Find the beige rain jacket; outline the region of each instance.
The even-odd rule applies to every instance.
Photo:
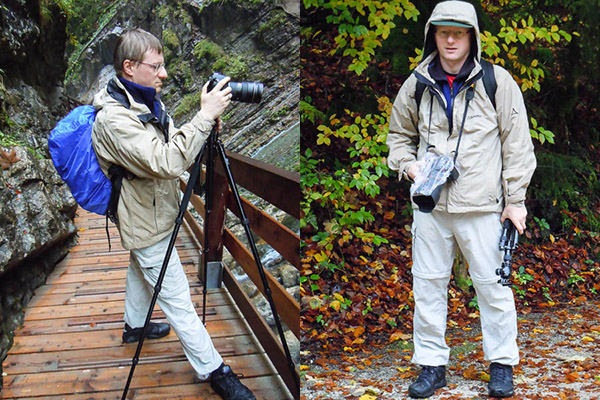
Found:
[[[457,161],[457,165],[460,175],[457,181],[445,185],[435,209],[452,213],[475,212],[501,212],[505,205],[523,205],[529,183],[536,166],[536,162],[528,124],[528,119],[521,91],[506,69],[495,65],[494,70],[497,86],[496,97],[496,110],[487,95],[482,80],[483,71],[480,64],[481,46],[475,9],[468,3],[450,1],[439,5],[426,24],[424,59],[402,86],[393,105],[390,121],[387,142],[389,149],[388,165],[407,179],[406,173],[411,164],[423,158],[427,149],[427,139],[439,154],[454,154],[465,107],[467,87],[475,83],[475,95],[469,104]],[[451,133],[446,112],[446,100],[429,73],[428,67],[437,55],[431,21],[452,20],[474,26],[476,42],[475,66],[456,97],[452,113],[454,122]],[[418,109],[415,97],[417,79],[424,82],[435,94],[425,90]],[[431,130],[428,134],[431,116]]]
[[[93,145],[103,172],[108,176],[108,170],[111,164],[120,165],[137,177],[133,179],[123,179],[117,214],[119,221],[118,226],[123,247],[128,250],[146,247],[155,244],[172,232],[178,212],[180,193],[178,179],[193,163],[215,122],[205,118],[198,113],[190,122],[177,129],[169,119],[169,139],[167,143],[157,123],[142,121],[139,116],[151,113],[146,105],[136,102],[115,77],[113,81],[127,97],[130,105],[129,110],[109,94],[106,88],[99,92],[94,99],[94,106],[98,111],[92,133]]]

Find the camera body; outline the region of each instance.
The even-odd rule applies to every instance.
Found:
[[[231,81],[222,88],[230,87],[232,90],[232,100],[235,101],[250,103],[260,103],[264,87],[263,83],[257,82],[235,82]],[[208,91],[210,92],[220,80],[226,77],[218,72],[214,72],[209,79]]]

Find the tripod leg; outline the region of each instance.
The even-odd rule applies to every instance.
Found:
[[[132,360],[132,364],[126,384],[122,396],[122,400],[126,399],[127,393],[136,367],[139,361],[139,357],[149,325],[153,310],[159,294],[161,290],[162,284],[172,252],[186,210],[194,188],[194,184],[197,180],[199,176],[201,167],[201,160],[206,146],[206,142],[202,148],[196,159],[189,178],[185,193],[180,206],[178,215],[175,222],[175,226],[173,230],[157,282],[154,288],[154,292],[145,321],[141,338],[139,341],[135,354]]]
[[[244,228],[261,280],[264,288],[265,294],[270,306],[287,360],[291,372],[295,370],[295,365],[292,359],[278,314],[266,276],[258,251],[249,226],[249,222],[243,208],[238,190],[233,177],[225,151],[223,144],[218,140],[218,150],[226,173],[229,186],[233,194],[241,216],[240,221]],[[297,375],[294,373],[293,376],[299,388],[300,383]]]

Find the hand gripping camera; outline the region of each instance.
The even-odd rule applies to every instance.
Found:
[[[264,87],[263,83],[255,82],[235,82],[231,81],[222,88],[231,87],[232,100],[235,101],[250,103],[260,103]],[[214,71],[209,80],[209,84],[207,90],[210,92],[220,80],[222,80],[226,76]]]

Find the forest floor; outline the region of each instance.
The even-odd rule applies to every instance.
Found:
[[[512,399],[588,400],[600,398],[600,300],[588,301],[582,298],[567,304],[518,310],[519,344],[521,356],[520,365],[514,369],[515,393]],[[302,400],[356,399],[363,400],[389,400],[408,399],[407,388],[421,369],[411,363],[412,347],[411,335],[409,331],[398,340],[378,348],[373,348],[371,353],[325,352],[316,345],[302,345]],[[488,363],[483,360],[479,315],[475,312],[468,326],[455,324],[449,319],[447,340],[452,349],[450,362],[447,368],[447,387],[438,390],[430,399],[487,399]]]

